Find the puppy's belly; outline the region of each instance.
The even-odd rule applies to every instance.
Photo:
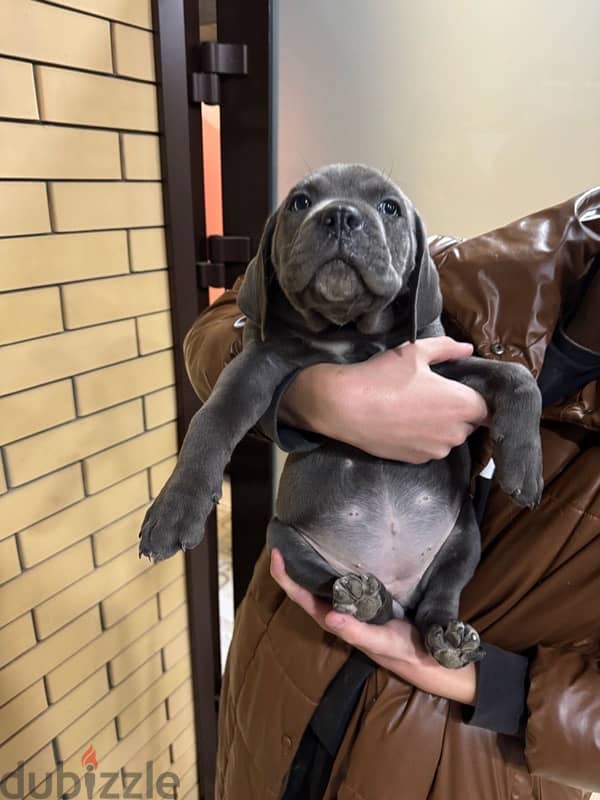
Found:
[[[299,534],[325,559],[335,572],[341,575],[351,573],[369,573],[375,575],[386,587],[393,597],[403,608],[410,604],[410,599],[423,576],[453,529],[459,512],[459,507],[439,509],[437,514],[418,513],[419,508],[409,509],[399,518],[390,507],[378,518],[352,524],[345,516],[341,518],[329,513],[323,521],[323,527],[314,525],[307,529],[297,529]]]
[[[277,502],[277,515],[282,522],[294,528],[329,565],[336,574],[371,573],[382,582],[401,606],[406,607],[419,582],[453,529],[465,498],[468,475],[460,458],[456,457],[423,465],[411,465],[375,459],[352,448],[333,443],[311,453],[290,457],[283,472]]]

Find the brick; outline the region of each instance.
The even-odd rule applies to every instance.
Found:
[[[37,182],[22,182],[14,183],[0,181],[0,236],[7,236],[46,233],[50,231],[50,222],[45,184]]]
[[[174,370],[172,352],[166,351],[157,354],[135,359],[113,366],[90,372],[75,378],[75,385],[79,415],[85,415],[147,393],[174,383]],[[162,421],[170,421],[171,417]],[[174,390],[168,390],[174,395]]]
[[[165,669],[169,670],[177,663],[189,655],[190,648],[189,634],[187,628],[180,634],[167,643],[163,650]],[[187,606],[185,606],[186,615],[187,620]]]
[[[30,435],[70,420],[75,417],[75,407],[71,381],[66,380],[11,395],[0,399],[0,444],[4,444]]]
[[[160,183],[100,182],[96,183],[76,182],[50,183],[50,194],[56,230],[63,231],[131,227],[162,224],[163,218],[162,193]]]
[[[128,272],[128,258],[126,231],[108,231],[102,232],[50,235],[39,237],[26,237],[0,240],[0,292],[105,276]]]
[[[61,702],[51,706],[0,748],[0,775],[15,770],[18,761],[25,760],[40,749],[81,715],[82,709],[89,708],[108,692],[108,684],[105,670],[99,670],[80,684],[75,690],[64,698]]]
[[[190,671],[189,662],[183,660],[168,672],[163,674],[153,682],[151,686],[117,715],[117,729],[121,739],[154,710],[159,703],[165,700],[167,696],[189,676]]]
[[[59,291],[56,286],[42,289],[37,289],[0,295],[0,346],[16,342],[59,332],[63,330],[62,316]]]
[[[24,776],[32,776],[25,779],[24,784],[24,788],[25,792],[22,798],[27,798],[31,789],[35,789],[42,781],[45,781],[47,775],[55,772],[56,765],[51,744],[47,744],[45,747],[24,763],[23,772]],[[19,796],[19,787],[14,776],[8,777],[0,782],[0,795],[6,798]],[[41,796],[41,791],[37,796]]]
[[[163,619],[168,615],[176,608],[180,606],[186,602],[186,593],[185,578],[181,576],[160,592],[158,597],[159,605],[160,618]]]
[[[41,680],[23,692],[12,699],[0,709],[0,741],[5,741],[39,714],[47,707],[43,683]]]
[[[85,459],[84,464],[84,478],[87,491],[92,494],[169,456],[177,451],[177,440],[176,427],[173,422],[148,432],[129,441]]]
[[[38,119],[38,113],[33,74],[33,68],[31,64],[8,59],[0,58],[0,116],[30,119]]]
[[[93,570],[91,547],[89,540],[85,540],[39,565],[22,573],[18,580],[9,582],[0,588],[0,627],[26,611],[37,606],[36,615],[40,608],[38,605],[62,590],[60,597],[67,591],[64,587],[68,587]],[[72,617],[80,613],[75,603]],[[57,624],[54,629],[61,625]]]
[[[131,275],[71,284],[63,288],[66,328],[75,328],[161,310],[169,307],[170,301],[167,276],[165,271],[149,274]]]
[[[153,565],[136,578],[109,596],[102,600],[101,606],[102,610],[102,616],[105,627],[109,628],[131,612],[135,608],[157,593],[181,574],[184,568],[183,556],[180,552],[169,560]]]
[[[158,653],[118,687],[111,690],[96,706],[85,713],[72,725],[58,735],[57,740],[58,751],[62,760],[69,756],[81,747],[81,743],[89,740],[94,731],[117,715],[124,704],[139,695],[161,675],[161,669],[160,658]],[[58,707],[75,693],[71,693],[55,707]]]
[[[0,125],[0,178],[56,178],[99,179],[120,178],[121,174],[118,135],[112,132],[94,131],[47,125],[37,125],[3,122]]]
[[[171,457],[155,465],[150,468],[150,483],[151,497],[154,498],[158,495],[175,468],[177,461],[177,457]]]
[[[191,680],[187,680],[174,690],[167,699],[168,714],[170,719],[176,718],[183,709],[193,708],[193,693]]]
[[[156,603],[150,600],[111,629],[98,635],[68,659],[53,669],[48,669],[46,679],[50,700],[54,703],[65,695],[81,681],[82,677],[95,671],[117,654],[149,626],[154,625],[157,620]],[[97,609],[91,610],[98,616]],[[57,634],[47,641],[55,638]]]
[[[148,487],[145,474],[140,473],[92,497],[87,498],[22,531],[18,535],[25,567],[31,567],[96,531],[104,528],[108,523],[147,502],[148,498]]]
[[[179,778],[179,785],[177,793],[177,797],[184,797],[191,788],[196,785],[197,781],[196,758],[196,752],[194,747],[189,748],[173,763],[172,770]]]
[[[165,349],[172,348],[173,344],[171,322],[171,315],[169,311],[146,315],[136,320],[140,353],[143,355]]]
[[[181,800],[203,800],[200,794],[200,790],[197,784],[191,787],[185,795],[181,796]],[[178,797],[180,796],[178,793]]]
[[[199,788],[197,784],[197,769],[195,763],[186,772],[181,774],[179,778],[179,785],[177,791],[177,797],[183,800],[196,800],[199,796]]]
[[[112,24],[112,36],[115,67],[115,71],[118,75],[138,78],[144,80],[155,81],[154,52],[153,33],[118,24]]]
[[[171,771],[172,767],[169,748],[167,747],[162,753],[157,756],[149,756],[148,760],[152,761],[155,775],[159,775],[166,772]],[[172,798],[176,798],[175,788],[174,785],[170,792],[166,792],[166,796]],[[164,709],[164,704],[159,707]]]
[[[125,320],[80,331],[66,332],[52,336],[7,346],[0,348],[0,396],[70,376],[82,372],[131,358],[137,355],[137,347],[134,320]]]
[[[173,739],[172,746],[172,750],[174,762],[175,762],[191,747],[195,747],[195,734],[193,725],[189,725],[175,738]]]
[[[150,0],[113,0],[53,0],[59,5],[64,6],[115,20],[150,29],[152,25],[151,5]]]
[[[76,14],[42,3],[19,0],[3,0],[0,6],[0,53],[27,59],[56,63],[98,71],[112,71],[110,33],[109,22],[80,14]]]
[[[0,667],[14,660],[20,655],[34,646],[36,642],[35,633],[31,614],[24,614],[0,629]],[[4,675],[6,670],[3,670],[0,675]]]
[[[110,593],[123,586],[144,571],[149,569],[150,565],[137,557],[137,546],[86,576],[83,581],[70,581],[70,585],[62,591],[44,602],[38,603],[34,611],[36,629],[40,638],[45,638],[73,619],[83,611],[98,603]],[[50,562],[48,561],[24,574],[40,569]],[[90,546],[89,540],[84,540],[81,545]],[[81,546],[76,544],[71,550]]]
[[[131,257],[131,266],[134,271],[165,269],[167,265],[166,246],[165,239],[164,228],[149,228],[141,230],[129,230],[129,238]]]
[[[14,660],[0,672],[0,705],[4,703],[47,674],[52,674],[52,670],[60,664],[76,659],[80,648],[85,648],[88,642],[101,635],[99,610],[96,606],[83,614],[50,637]],[[89,669],[80,673],[74,685],[80,682],[94,670]],[[33,626],[30,615],[26,616],[30,623],[33,636]]]
[[[177,416],[176,401],[176,394],[174,386],[169,386],[164,389],[145,396],[143,400],[144,404],[145,423],[147,429],[154,428],[165,423],[175,420]],[[171,351],[168,351],[168,355],[171,356]]]
[[[143,759],[136,758],[122,765],[125,773],[141,772],[145,773],[147,763],[151,762],[154,767],[153,774],[157,776],[168,769],[170,765],[170,757],[169,748],[163,749],[161,754],[158,756],[146,746],[143,750]],[[135,730],[141,740],[141,731],[144,731],[147,739],[151,741],[161,728],[167,724],[166,711],[165,705],[163,704],[156,708],[154,712],[143,720]],[[129,740],[134,735],[133,731],[124,741]]]
[[[109,665],[109,672],[112,686],[120,683],[156,652],[173,640],[182,629],[187,637],[187,608],[183,606],[168,617],[148,630],[132,644],[112,659]]]
[[[146,742],[145,746],[136,753],[127,763],[127,769],[134,771],[143,771],[147,758],[152,758],[157,754],[162,752],[193,720],[193,707],[191,704],[176,716],[168,721],[150,740]],[[148,717],[127,737],[123,741],[123,743],[128,742],[133,738],[139,729],[146,726],[146,720],[153,719],[158,709]],[[163,705],[158,708],[164,708]]]
[[[34,435],[5,447],[5,456],[10,485],[17,486],[49,472],[90,455],[134,436],[143,430],[142,404],[139,399],[130,402]]]
[[[119,771],[123,766],[128,770],[145,772],[146,761],[152,758],[152,752],[149,748],[157,738],[157,734],[165,729],[165,711],[164,707],[159,707],[114,748],[104,756],[102,756],[101,767],[103,771],[112,772]],[[136,762],[130,762],[131,756],[141,749],[142,755],[142,760],[136,759]]]
[[[82,752],[92,743],[96,752],[100,770],[105,771],[115,771],[110,769],[109,764],[111,760],[112,754],[117,746],[118,742],[114,720],[111,720],[108,724],[94,731],[82,746],[62,762],[64,772],[72,772],[80,777],[85,771],[81,763]],[[116,795],[119,799],[123,798],[123,792]]]
[[[41,119],[51,122],[61,122],[73,125],[81,124],[98,127],[158,132],[158,120],[156,86],[152,85],[129,80],[40,66],[35,69],[38,91]]]
[[[0,499],[0,540],[76,502],[84,496],[83,484],[80,465],[74,465],[29,484],[21,488],[12,490]]]
[[[4,583],[17,576],[21,571],[16,544],[16,538],[13,536],[0,543],[0,584]]]
[[[148,506],[145,505],[94,534],[93,543],[96,564],[101,565],[115,556],[137,544],[142,522]]]
[[[129,180],[161,180],[161,168],[158,136],[148,135],[122,134],[122,141],[124,172],[124,177]]]

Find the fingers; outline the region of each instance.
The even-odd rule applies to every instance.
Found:
[[[490,413],[485,400],[477,391],[457,381],[449,381],[452,385],[452,389],[455,394],[456,407],[456,411],[459,416],[468,423],[476,427],[486,422],[490,418]],[[449,379],[442,378],[444,381]]]
[[[418,340],[417,344],[426,361],[430,364],[435,364],[471,356],[473,352],[473,346],[469,343],[456,341],[450,337],[445,336],[422,339]]]
[[[273,549],[271,554],[270,571],[273,578],[281,587],[292,601],[296,602],[303,610],[311,616],[323,627],[326,614],[330,610],[330,606],[321,600],[317,598],[290,578],[287,574],[284,561],[281,554],[277,549]]]

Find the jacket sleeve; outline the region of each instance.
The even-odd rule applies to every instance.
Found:
[[[207,400],[221,372],[230,361],[241,352],[244,318],[237,304],[237,293],[243,279],[239,278],[232,289],[224,293],[198,317],[185,337],[183,346],[185,363],[189,379],[196,393],[203,403]],[[323,438],[316,434],[287,426],[279,423],[279,405],[286,390],[296,376],[296,370],[286,378],[275,392],[271,406],[252,432],[273,442],[286,452],[309,451],[319,446]]]
[[[600,663],[597,658],[553,648],[540,647],[530,665],[530,683],[528,695],[529,717],[526,732],[526,758],[531,773],[560,783],[593,791],[600,791]]]

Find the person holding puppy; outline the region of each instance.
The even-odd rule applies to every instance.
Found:
[[[542,430],[545,488],[539,508],[524,512],[493,484],[482,523],[482,560],[462,596],[461,617],[480,631],[487,655],[480,665],[449,671],[432,661],[409,622],[394,620],[378,628],[332,612],[291,581],[278,554],[260,557],[248,593],[239,609],[221,696],[217,796],[229,800],[264,798],[347,800],[506,800],[574,800],[600,788],[600,398],[600,328],[596,317],[600,295],[600,191],[595,191],[465,242],[435,239],[430,248],[440,274],[447,332],[471,344],[442,337],[404,346],[401,359],[388,352],[354,365],[319,364],[301,371],[281,392],[273,414],[260,427],[286,451],[316,446],[321,436],[336,438],[378,456],[417,463],[444,456],[486,420],[487,410],[481,398],[432,373],[429,364],[469,355],[473,345],[478,356],[524,363],[538,379],[546,405]],[[226,293],[198,319],[185,340],[189,376],[201,400],[206,400],[222,367],[241,348],[235,290]],[[475,449],[485,463],[486,446]]]

